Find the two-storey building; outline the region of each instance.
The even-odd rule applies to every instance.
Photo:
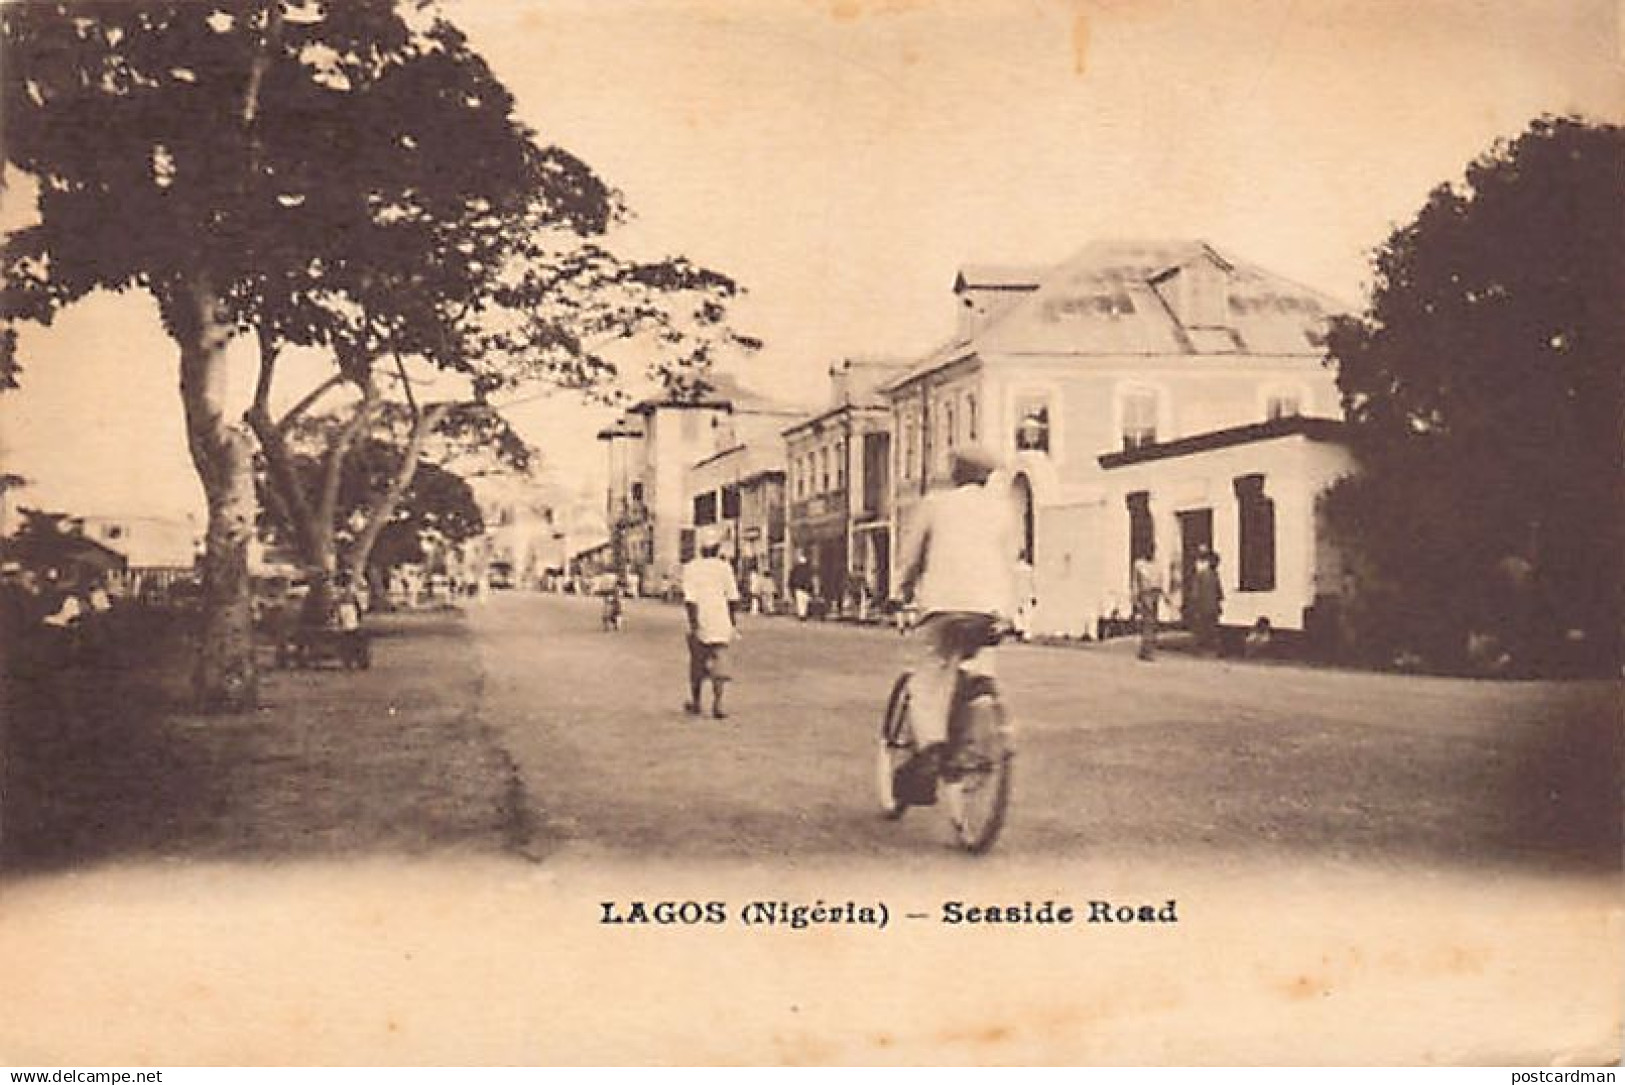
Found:
[[[683,529],[687,520],[686,473],[690,465],[713,445],[715,421],[730,409],[727,399],[713,395],[681,399],[670,397],[649,398],[634,405],[617,421],[597,434],[606,445],[608,461],[608,490],[606,508],[613,564],[618,572],[637,576],[642,590],[653,594],[674,583],[683,558]]]
[[[908,370],[908,362],[848,359],[830,368],[830,399],[824,410],[785,432],[791,546],[806,556],[815,573],[819,595],[831,606],[851,610],[864,600],[885,600],[890,594],[892,562],[891,417],[879,386]]]
[[[1322,347],[1325,320],[1340,307],[1329,297],[1195,242],[1096,242],[1051,270],[967,268],[954,283],[961,324],[955,339],[885,386],[893,427],[897,529],[906,533],[923,494],[946,481],[951,454],[961,444],[978,444],[1007,461],[1023,559],[1031,566],[1031,628],[1038,633],[1093,635],[1102,619],[1129,616],[1129,569],[1134,553],[1154,550],[1174,589],[1174,607],[1199,547],[1218,551],[1230,625],[1267,617],[1277,629],[1301,629],[1305,610],[1327,586],[1329,557],[1315,525],[1315,496],[1352,465],[1336,434],[1341,402]]]
[[[693,554],[695,498],[701,493],[691,475],[694,465],[732,447],[776,444],[781,428],[799,416],[795,410],[744,389],[723,374],[708,379],[709,389],[702,395],[657,397],[641,401],[597,435],[607,448],[608,486],[606,513],[616,569],[638,576],[641,590],[654,594],[677,583],[680,565]]]

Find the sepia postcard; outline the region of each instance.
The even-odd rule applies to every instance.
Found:
[[[1625,279],[1625,8],[1609,0],[222,0],[3,4],[4,292],[0,315],[0,988],[0,1063],[15,1066],[535,1065],[1617,1065],[1625,1027],[1620,308]]]

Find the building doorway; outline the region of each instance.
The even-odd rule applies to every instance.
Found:
[[[1177,515],[1180,531],[1180,598],[1181,620],[1189,625],[1189,593],[1184,589],[1192,582],[1197,556],[1204,548],[1211,550],[1213,541],[1213,516],[1211,508],[1180,511]]]
[[[1016,476],[1012,488],[1020,536],[1020,560],[1030,566],[1035,563],[1035,522],[1034,503],[1031,482],[1027,474],[1023,473]]]
[[[882,603],[889,599],[891,594],[890,575],[890,558],[889,533],[883,530],[875,532],[872,536],[874,563],[872,567],[874,589],[877,602]]]

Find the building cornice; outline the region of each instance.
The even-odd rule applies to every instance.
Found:
[[[1342,441],[1347,433],[1346,427],[1342,420],[1304,416],[1290,416],[1262,422],[1197,434],[1161,443],[1100,455],[1097,460],[1102,468],[1111,469],[1280,438],[1298,436],[1317,441]]]

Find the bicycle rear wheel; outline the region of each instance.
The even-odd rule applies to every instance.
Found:
[[[957,840],[963,849],[977,855],[992,847],[1004,825],[1011,793],[1014,750],[1008,720],[991,682],[981,682],[969,690],[959,709],[957,740],[944,775],[944,795]]]
[[[909,714],[910,701],[908,683],[909,675],[905,673],[894,684],[886,708],[877,742],[876,775],[877,794],[882,815],[889,820],[898,819],[906,812],[908,805],[897,797],[894,782],[897,769],[912,758],[918,749]]]

